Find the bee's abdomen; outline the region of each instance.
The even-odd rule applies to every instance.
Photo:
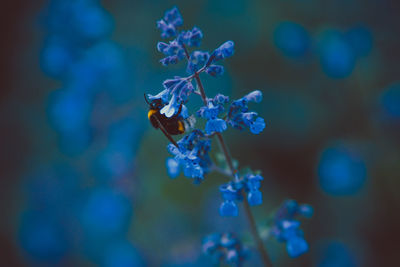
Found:
[[[150,109],[148,113],[148,119],[149,119],[151,123],[154,128],[159,128],[158,123],[155,117],[156,117],[159,111],[154,109]]]
[[[152,109],[150,109],[148,113],[148,119],[151,120],[151,118],[154,114],[158,113],[158,110]]]

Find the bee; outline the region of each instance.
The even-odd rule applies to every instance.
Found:
[[[183,104],[181,102],[177,113],[171,117],[168,117],[160,113],[160,110],[165,106],[160,99],[155,99],[149,102],[144,93],[145,102],[149,105],[148,118],[153,127],[161,130],[168,139],[179,149],[178,145],[171,135],[179,135],[184,133],[194,126],[195,122],[194,116],[191,116],[185,119],[181,116],[182,108]]]

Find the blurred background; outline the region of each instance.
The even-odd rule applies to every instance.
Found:
[[[400,193],[400,84],[399,61],[400,29],[399,4],[393,0],[318,1],[314,0],[254,1],[232,0],[184,1],[72,0],[30,1],[16,0],[1,7],[2,33],[2,87],[0,91],[0,173],[0,250],[2,266],[207,266],[211,263],[201,253],[201,239],[212,232],[229,230],[235,232],[251,245],[245,218],[220,218],[218,211],[221,198],[217,187],[227,180],[219,175],[209,175],[200,186],[182,176],[173,180],[169,178],[165,167],[167,138],[151,128],[146,116],[148,108],[143,99],[143,92],[154,94],[162,89],[162,80],[185,73],[183,64],[164,69],[158,61],[162,56],[155,48],[160,38],[154,22],[163,16],[165,10],[177,4],[184,18],[184,28],[200,27],[205,35],[201,49],[212,50],[227,40],[235,40],[235,55],[224,63],[227,72],[219,79],[205,77],[204,81],[209,97],[221,92],[236,99],[257,88],[264,93],[263,103],[253,106],[266,121],[268,127],[259,135],[232,130],[225,133],[231,152],[241,165],[261,170],[265,178],[262,187],[265,202],[252,210],[261,226],[273,212],[288,197],[313,205],[315,216],[301,224],[311,251],[297,259],[288,258],[283,244],[272,240],[267,242],[267,248],[276,266],[396,266],[398,250]],[[248,266],[257,266],[258,259],[255,251],[250,258]],[[195,99],[189,107],[192,111],[202,103]],[[219,150],[214,145],[213,155]]]

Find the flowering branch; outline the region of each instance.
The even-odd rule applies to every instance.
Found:
[[[188,31],[178,31],[178,27],[183,24],[183,20],[176,6],[165,13],[165,17],[157,22],[157,26],[161,31],[161,37],[165,38],[176,37],[168,43],[161,42],[157,43],[157,49],[166,56],[159,61],[165,66],[177,63],[183,59],[187,59],[187,77],[176,76],[163,82],[164,90],[156,95],[148,95],[149,101],[157,101],[160,105],[160,115],[166,121],[172,121],[177,118],[186,125],[192,125],[185,122],[190,119],[186,105],[192,93],[200,95],[204,105],[196,112],[197,116],[207,120],[204,131],[200,129],[191,129],[185,126],[185,130],[188,134],[177,142],[170,140],[173,144],[168,144],[168,150],[174,157],[167,160],[168,171],[171,177],[177,177],[182,169],[184,175],[194,179],[194,183],[200,183],[209,172],[216,171],[233,179],[219,187],[224,201],[220,207],[220,216],[238,216],[238,208],[235,201],[244,201],[244,215],[248,218],[250,229],[265,267],[272,265],[257,228],[250,206],[260,205],[262,201],[262,194],[259,190],[263,176],[251,172],[241,173],[235,167],[227,145],[222,134],[229,127],[241,130],[249,128],[252,133],[259,134],[265,127],[264,119],[258,116],[256,112],[250,111],[248,106],[250,102],[260,103],[263,94],[257,90],[250,93],[239,99],[233,101],[229,106],[225,115],[225,106],[229,101],[229,97],[218,93],[214,98],[208,98],[200,77],[200,73],[206,73],[214,77],[222,75],[224,71],[223,66],[214,64],[233,55],[234,49],[234,43],[230,41],[225,42],[211,53],[196,50],[190,53],[187,47],[195,47],[199,46],[203,37],[201,30],[196,27]],[[203,250],[214,257],[218,262],[222,260],[239,267],[246,257],[245,251],[238,239],[231,234],[215,234],[207,237],[203,243]],[[293,255],[299,255],[305,252],[298,229],[298,223],[282,223],[282,220],[289,218],[290,222],[294,222],[293,217],[285,216],[277,220],[274,229],[277,237],[283,233],[282,240],[287,241],[289,253],[293,249]],[[212,136],[216,136],[227,165],[229,169],[224,169],[213,163],[208,153],[211,149]],[[198,90],[192,85],[193,80]],[[300,250],[296,245],[300,244]]]

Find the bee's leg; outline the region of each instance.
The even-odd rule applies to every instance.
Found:
[[[179,149],[179,146],[178,145],[168,132],[166,130],[157,117],[155,117],[155,118],[158,123],[158,125],[161,130],[164,134],[169,140],[170,141]]]
[[[183,104],[181,101],[181,103],[178,110],[177,114],[176,114],[172,117],[175,118],[179,116],[181,113]]]

